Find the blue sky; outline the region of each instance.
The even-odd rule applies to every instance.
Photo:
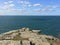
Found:
[[[60,0],[1,0],[0,3],[0,15],[60,15]]]

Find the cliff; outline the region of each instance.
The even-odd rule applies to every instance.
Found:
[[[28,28],[24,28],[16,30],[15,30],[4,33],[0,34],[0,45],[60,45],[60,40],[59,39],[52,36],[46,35],[44,35],[40,33],[42,31],[40,30],[31,30]]]

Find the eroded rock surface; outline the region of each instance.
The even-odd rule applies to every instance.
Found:
[[[41,30],[31,30],[28,28],[24,28],[20,29],[11,31],[1,34],[0,35],[0,45],[60,45],[60,44],[55,43],[58,42],[59,39],[56,38],[52,36],[44,35],[40,34]],[[59,43],[60,43],[60,42],[59,41]]]

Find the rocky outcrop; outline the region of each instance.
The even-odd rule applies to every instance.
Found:
[[[41,30],[31,30],[28,28],[24,28],[20,29],[11,31],[1,34],[0,35],[0,45],[55,45],[55,41],[60,40],[52,36],[44,35],[40,34]]]

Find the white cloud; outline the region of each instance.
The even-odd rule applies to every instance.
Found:
[[[6,14],[11,14],[9,13],[14,14],[21,14],[26,13],[26,10],[22,8],[23,9],[19,8],[20,9],[13,7],[16,6],[13,2],[14,1],[6,1],[8,2],[3,2],[1,7],[0,5],[0,15],[3,14],[1,15]],[[24,3],[22,1],[21,4],[28,5],[29,3],[28,1],[27,4],[25,0]]]
[[[50,9],[46,11],[52,12],[55,12],[57,10]]]
[[[32,7],[31,3],[30,5],[29,3],[28,7]]]
[[[46,8],[50,8],[55,9],[56,8],[60,8],[60,6],[56,5],[51,5],[53,6],[46,6]]]
[[[9,9],[7,10],[0,10],[0,15],[18,15],[26,13],[26,10],[20,9]]]
[[[60,8],[60,6],[51,6],[51,8]]]
[[[4,15],[6,13],[4,11],[0,11],[0,15]]]
[[[3,4],[6,4],[13,3],[13,1],[9,1],[7,2],[3,2]]]
[[[28,1],[22,1],[20,0],[19,3],[23,5],[29,5],[31,3]]]
[[[8,1],[8,3],[13,3],[13,1]]]
[[[18,3],[23,7],[21,8],[31,7],[32,6],[30,2],[28,1],[19,0]]]
[[[7,1],[9,2],[4,2],[2,6],[1,5],[0,9],[9,9],[14,7],[16,5],[12,3],[14,1]]]
[[[48,8],[45,7],[45,8],[38,9],[34,9],[33,12],[38,12],[36,13],[45,12],[53,12],[57,10],[55,10],[51,8],[52,9]]]
[[[43,6],[41,4],[37,3],[38,4],[33,4],[33,6]]]
[[[57,8],[60,8],[60,6],[56,6],[52,5],[54,6],[43,6],[42,8],[34,9],[34,12],[39,12],[37,13],[44,12],[55,12]]]
[[[21,0],[18,0],[18,3],[23,4],[21,3],[25,3]]]
[[[1,6],[0,4],[0,15],[2,15],[10,13],[10,9],[13,9],[15,5],[14,3],[13,5],[13,1],[6,1],[8,2],[3,2]]]
[[[40,12],[42,11],[38,10],[33,10],[33,12],[41,13]]]
[[[16,6],[13,1],[7,1],[7,2],[4,2],[2,3],[2,6],[0,5],[0,14],[6,14],[8,12],[8,13],[12,13],[13,14],[14,13],[14,14],[23,14],[23,13],[34,13],[34,12],[40,13],[40,12],[53,12],[56,11],[55,8],[60,8],[60,6],[53,5],[53,6],[43,6],[43,4],[40,4],[40,3],[35,3],[33,4],[30,2],[25,0],[19,0],[19,3],[18,4],[20,4],[22,8],[20,8],[18,9],[18,8],[15,8]],[[37,8],[35,8],[36,6]],[[32,7],[32,8],[29,7]],[[31,12],[28,12],[31,11]],[[27,8],[29,8],[27,9]],[[16,3],[17,3],[17,2]],[[30,10],[31,9],[31,10]]]
[[[8,5],[4,5],[0,8],[5,9],[9,9],[13,7],[14,6],[16,5],[12,4],[6,4]]]
[[[8,4],[8,2],[4,2],[4,4]]]
[[[22,14],[26,13],[26,10],[22,9],[12,9],[8,10],[10,12],[8,13],[19,14],[17,15]]]
[[[13,12],[22,12],[26,10],[23,9],[9,9]]]
[[[22,0],[17,1],[24,6],[33,7],[38,6],[42,6],[42,5],[38,3],[32,4],[31,2]]]
[[[16,6],[13,4],[8,5],[11,7]]]

